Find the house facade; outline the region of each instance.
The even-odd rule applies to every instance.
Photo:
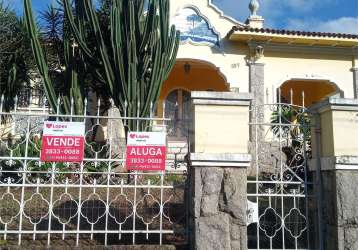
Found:
[[[73,105],[70,115],[62,115],[59,110],[51,114],[41,91],[31,98],[19,99],[19,105],[10,113],[2,112],[10,121],[0,125],[0,164],[0,238],[21,246],[38,239],[46,239],[48,248],[59,236],[60,247],[66,240],[74,245],[136,245],[140,248],[157,249],[153,244],[173,244],[182,249],[214,250],[281,249],[318,249],[335,250],[358,249],[358,197],[358,52],[358,35],[273,29],[265,26],[265,21],[260,12],[258,0],[250,1],[247,21],[241,22],[227,16],[210,0],[172,0],[170,7],[171,21],[180,32],[180,43],[176,64],[162,87],[158,105],[151,104],[150,117],[121,114],[113,104],[103,112],[100,101],[94,94],[88,98],[87,109],[83,115],[73,115]],[[85,157],[81,163],[45,163],[40,161],[41,140],[44,124],[47,120],[85,122]],[[144,123],[146,132],[167,132],[165,171],[126,171],[126,128],[129,122]]]
[[[355,139],[358,135],[358,35],[273,29],[265,26],[265,18],[259,15],[259,1],[250,1],[248,18],[244,23],[227,16],[209,0],[191,1],[171,1],[172,22],[181,32],[181,42],[176,63],[161,92],[160,101],[165,104],[167,111],[161,110],[183,129],[174,129],[172,136],[180,137],[191,131],[189,159],[192,191],[191,195],[193,248],[198,249],[352,249],[358,248],[357,227],[350,223],[358,217],[355,207],[358,201],[350,195],[358,190],[349,184],[357,180],[358,144]]]
[[[160,97],[162,101],[168,99],[169,103],[176,99],[180,103],[184,103],[186,94],[191,91],[230,91],[253,94],[255,103],[274,102],[280,99],[307,107],[329,96],[335,95],[347,98],[358,98],[357,74],[358,60],[358,35],[285,30],[272,29],[265,26],[264,17],[259,16],[259,6],[257,1],[251,1],[249,18],[243,23],[227,16],[209,0],[197,0],[171,1],[171,10],[172,22],[181,32],[181,42],[176,64],[169,78],[164,85]]]

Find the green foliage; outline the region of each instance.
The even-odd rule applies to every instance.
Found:
[[[111,1],[101,0],[99,9],[96,8],[91,0],[85,1],[77,1],[63,0],[64,14],[62,24],[64,32],[62,40],[64,52],[64,87],[61,91],[55,89],[54,79],[50,76],[48,62],[41,46],[39,36],[32,12],[30,0],[24,0],[26,25],[30,36],[35,59],[45,84],[45,91],[52,109],[57,109],[57,98],[62,98],[61,113],[69,113],[70,99],[74,99],[75,113],[80,113],[83,109],[83,101],[86,87],[85,83],[89,81],[93,82],[92,89],[101,90],[100,96],[105,97],[110,96],[122,113],[132,117],[138,116],[143,117],[150,115],[150,106],[157,101],[163,83],[167,78],[175,62],[179,43],[179,35],[174,26],[169,26],[169,0],[119,0]],[[60,15],[55,9],[50,7],[43,17],[48,21],[47,35],[57,41],[59,22],[56,21]],[[75,54],[71,49],[73,42],[80,46]],[[130,121],[128,125],[130,130],[136,129],[136,122]],[[144,129],[148,124],[143,123],[139,129]]]
[[[63,42],[63,37],[66,32],[63,30],[64,26],[63,11],[59,8],[55,7],[54,5],[48,5],[46,9],[40,13],[40,17],[43,21],[41,27],[41,33],[45,50],[48,62],[49,62],[49,67],[52,72],[61,71],[61,66],[65,63]]]
[[[103,13],[99,18],[92,1],[75,1],[76,16],[74,15],[70,1],[64,0],[65,14],[74,37],[91,66],[96,69],[97,76],[107,87],[114,102],[121,112],[133,117],[137,116],[144,117],[149,115],[151,103],[155,103],[159,96],[162,85],[168,76],[175,62],[179,43],[179,35],[174,26],[169,27],[169,0],[151,0],[147,1],[143,0],[114,0],[111,4],[104,2],[102,9],[102,13],[108,12],[108,5],[110,5],[109,27],[101,27],[100,23],[106,23],[103,19]],[[89,30],[95,39],[93,48],[87,41],[85,30]],[[135,121],[129,121],[129,130],[138,129],[144,129],[147,124],[141,124],[141,128],[136,128]]]
[[[106,145],[106,142],[101,142],[103,143],[93,141],[88,143],[89,137],[85,140],[87,141],[88,145],[86,143],[84,153],[85,158],[96,159],[96,158],[107,159],[109,158],[108,155],[109,154],[108,145]],[[85,169],[89,172],[103,172],[108,171],[109,163],[107,162],[94,161],[90,163],[85,165]]]
[[[280,125],[272,125],[271,128],[274,134],[278,136],[283,132],[288,131],[293,139],[297,138],[301,133],[306,140],[310,139],[311,133],[311,120],[307,113],[301,108],[290,105],[282,105],[278,108],[271,114],[271,124],[282,124]],[[288,125],[296,124],[297,125],[294,127]],[[284,125],[287,124],[287,126]]]
[[[9,155],[10,150],[8,148],[12,149],[12,157],[24,157],[25,155],[30,158],[39,158],[42,146],[41,135],[35,135],[28,141],[27,146],[25,136],[18,138],[9,138],[7,139],[8,149],[1,144],[0,153],[2,155]],[[38,160],[32,161],[28,161],[26,166],[28,171],[32,171],[28,178],[35,180],[36,178],[47,179],[51,176],[43,172],[50,173],[53,166],[58,172],[56,179],[63,179],[68,176],[67,172],[73,171],[77,168],[79,168],[79,164],[73,163],[68,164],[64,162],[58,162],[54,163],[50,162],[42,162],[40,165]],[[97,158],[102,159],[108,159],[108,147],[105,143],[101,144],[92,141],[89,145],[85,144],[84,158],[93,159]],[[24,167],[22,161],[13,160],[12,162],[6,161],[0,162],[0,166],[4,175],[0,178],[5,178],[10,176],[15,179],[22,177],[15,174],[10,174],[5,171],[14,170],[18,170]],[[100,162],[93,161],[84,165],[84,169],[90,173],[92,173],[96,176],[98,172],[104,172],[108,171],[109,163],[104,161]],[[116,158],[118,155],[111,156]],[[95,176],[91,175],[89,176],[93,177]]]
[[[59,89],[55,88],[56,79],[50,76],[48,61],[40,42],[40,35],[36,24],[33,15],[31,3],[31,0],[24,0],[24,15],[26,27],[31,41],[32,49],[37,66],[44,83],[44,87],[47,98],[51,107],[55,111],[59,107],[61,114],[70,114],[71,110],[71,102],[73,99],[74,105],[74,114],[83,114],[84,109],[85,87],[85,78],[86,76],[85,63],[80,53],[74,50],[71,36],[64,34],[62,42],[64,50],[63,54],[64,56],[64,66],[60,69],[63,82],[63,87]],[[62,101],[59,105],[57,101],[59,99]]]
[[[290,105],[280,105],[271,115],[271,129],[273,133],[277,138],[281,137],[281,139],[286,141],[286,145],[283,145],[282,151],[286,154],[288,163],[294,161],[297,150],[302,150],[306,153],[309,158],[311,154],[311,119],[309,115],[303,108]]]
[[[24,86],[28,86],[30,80],[28,74],[31,65],[30,54],[30,48],[28,42],[28,40],[22,21],[18,18],[13,10],[0,1],[0,96],[4,94],[4,110],[8,112],[14,107],[14,98]]]
[[[36,135],[35,137],[30,139],[27,145],[25,136],[18,138],[9,138],[8,141],[9,148],[13,148],[12,157],[23,157],[26,155],[30,158],[34,158],[39,157],[42,145],[42,142],[40,137]],[[47,162],[40,165],[38,161],[33,161],[29,160],[26,165],[27,170],[33,172],[27,177],[33,180],[37,180],[35,178],[48,179],[49,175],[42,172],[49,172],[54,165],[51,163]],[[5,174],[5,178],[9,175],[5,173],[8,170],[17,170],[25,168],[22,161],[13,160],[12,162],[1,162],[0,166]],[[55,163],[55,167],[58,171],[63,172],[68,172],[69,170],[67,164],[60,162]],[[9,150],[2,148],[1,155],[7,155]],[[15,180],[21,177],[21,175],[16,175],[11,175]]]

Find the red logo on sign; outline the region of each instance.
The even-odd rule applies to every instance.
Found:
[[[135,138],[135,134],[130,134],[130,136],[133,140]]]
[[[51,128],[52,126],[52,124],[48,123],[46,125],[47,128]]]

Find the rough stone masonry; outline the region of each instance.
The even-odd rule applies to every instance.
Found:
[[[190,178],[192,190],[192,195],[191,199],[193,211],[191,213],[193,217],[192,223],[193,234],[192,245],[194,249],[203,250],[219,249],[224,250],[242,250],[247,249],[247,238],[246,215],[247,204],[246,197],[246,180],[247,182],[246,168],[230,167],[192,167],[190,173]]]

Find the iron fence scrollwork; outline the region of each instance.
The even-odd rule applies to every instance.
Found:
[[[100,115],[100,103],[93,112],[87,111],[82,115],[69,115],[53,114],[45,105],[32,110],[30,106],[25,111],[18,105],[11,111],[7,113],[0,109],[1,115],[6,115],[7,120],[1,123],[0,152],[0,237],[10,244],[26,245],[28,241],[45,238],[47,246],[63,239],[76,245],[92,243],[97,245],[124,244],[162,244],[166,243],[182,245],[186,244],[187,220],[185,197],[186,187],[186,171],[175,171],[145,172],[128,172],[124,169],[125,155],[125,139],[120,132],[130,119],[148,124],[147,131],[157,131],[164,128],[169,119],[151,116],[146,118],[120,116],[119,112],[109,112],[109,115]],[[45,120],[83,121],[86,125],[84,162],[76,163],[52,163],[40,161],[41,141],[43,124]],[[167,159],[167,165],[170,165],[171,159]]]

